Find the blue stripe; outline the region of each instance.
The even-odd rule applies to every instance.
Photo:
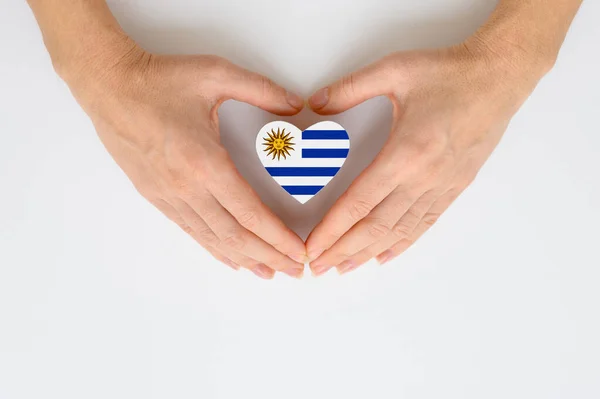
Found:
[[[324,186],[282,186],[282,188],[286,190],[290,195],[314,195],[318,193]]]
[[[269,174],[274,177],[283,176],[335,176],[340,169],[339,167],[267,167],[266,169]]]
[[[302,133],[302,139],[305,140],[348,140],[349,136],[345,130],[307,130]]]
[[[302,158],[347,158],[350,149],[302,149]]]

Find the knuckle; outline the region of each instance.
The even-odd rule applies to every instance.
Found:
[[[352,220],[356,221],[361,220],[368,216],[372,209],[372,205],[368,201],[360,199],[357,199],[352,202],[348,209],[348,213]]]
[[[217,168],[223,169],[224,168],[229,168],[232,166],[231,159],[229,156],[229,154],[225,148],[219,145],[220,146],[211,146],[210,150],[203,154],[206,161],[206,167],[203,162],[200,166],[201,169],[206,169],[212,165]]]
[[[195,151],[190,148],[184,148],[178,152],[179,161],[175,165],[176,170],[184,172],[189,171],[193,171],[201,169],[202,162],[201,164],[202,159],[197,151]]]
[[[391,58],[389,59],[384,59],[382,63],[381,63],[379,67],[382,75],[386,77],[387,79],[392,80],[398,80],[395,78],[404,77],[403,71],[404,63],[398,62],[397,58]]]
[[[337,231],[329,231],[324,234],[323,242],[334,243],[336,242],[343,236],[344,232],[335,230]]]
[[[207,245],[213,246],[218,244],[218,240],[212,231],[207,227],[199,229],[195,233],[199,241],[206,244]]]
[[[356,255],[356,253],[350,253],[346,251],[338,252],[338,253],[336,257],[339,262],[340,263],[344,261],[345,260],[350,259]],[[338,262],[333,262],[336,263]]]
[[[442,159],[437,158],[435,159],[428,159],[428,163],[425,169],[426,176],[435,179],[436,177],[440,177],[445,173],[449,171],[448,164]]]
[[[406,67],[405,59],[401,55],[400,53],[392,53],[382,58],[378,66],[381,71],[386,74],[386,76],[393,77],[404,76],[403,72],[405,71]]]
[[[190,184],[189,180],[180,176],[172,177],[170,184],[172,191],[179,197],[187,197],[191,195],[193,191]]]
[[[220,150],[220,146],[213,145],[203,146],[194,144],[192,145],[182,146],[174,155],[175,159],[171,160],[171,174],[190,176],[196,178],[204,178],[208,177],[209,173],[208,167],[213,163],[221,162],[222,151]]]
[[[331,262],[331,263],[336,264],[340,263],[347,259],[349,259],[355,255],[357,253],[353,252],[351,253],[348,248],[338,248],[331,252],[328,256]]]
[[[422,135],[404,144],[411,155],[412,153],[415,158],[427,161],[440,158],[448,148],[447,137],[446,133],[429,133],[431,134]]]
[[[421,205],[414,205],[414,206],[408,209],[402,219],[402,223],[408,226],[408,225],[412,226],[416,225],[425,212],[420,212],[419,208],[423,208],[423,206]]]
[[[341,88],[343,95],[347,97],[348,98],[353,98],[355,94],[355,85],[356,79],[354,73],[350,73],[342,78],[341,83]]]
[[[407,237],[412,233],[413,227],[403,222],[398,222],[393,228],[392,230],[394,235],[398,237]]]
[[[189,192],[189,180],[185,171],[185,169],[182,165],[180,159],[180,162],[167,164],[164,173],[164,181],[166,182],[169,189],[177,194],[184,194]]]
[[[442,152],[445,147],[444,140],[439,139],[439,136],[434,138],[428,138],[420,142],[414,144],[422,155],[426,157],[432,157],[437,156]]]
[[[425,217],[423,219],[423,224],[428,227],[430,227],[434,225],[439,219],[441,215],[439,214],[432,213],[425,215]]]
[[[456,157],[453,151],[449,150],[442,150],[435,153],[433,158],[430,163],[428,170],[430,175],[437,176],[444,178],[449,178],[453,176],[456,172],[456,165],[457,167]]]
[[[222,77],[227,70],[230,66],[229,62],[225,58],[213,55],[208,56],[204,57],[203,69],[204,75],[206,79],[213,79]]]
[[[259,75],[258,80],[259,78],[259,82],[261,89],[261,93],[263,98],[267,98],[275,89],[275,85],[273,81],[266,77],[261,75]]]
[[[290,252],[290,249],[288,245],[286,245],[285,240],[281,239],[271,239],[268,241],[268,245],[269,244],[278,251],[282,253],[286,253]]]
[[[208,229],[209,227],[207,226],[219,226],[221,222],[219,218],[219,214],[217,209],[216,211],[211,205],[206,205],[202,202],[203,212],[201,217],[204,222],[204,224]]]
[[[202,88],[205,95],[213,96],[220,94],[220,89],[223,85],[231,71],[232,66],[226,59],[216,56],[205,56],[197,66],[197,70],[196,74],[199,84]]]
[[[243,250],[246,244],[246,239],[243,233],[239,231],[233,231],[222,239],[223,244],[228,247],[237,251]]]
[[[281,270],[285,269],[286,265],[282,256],[271,256],[265,260],[265,263],[271,268],[277,270]]]
[[[368,225],[367,232],[370,237],[376,239],[384,237],[389,234],[391,230],[389,224],[383,221],[379,220],[372,220]]]
[[[254,209],[250,209],[245,211],[237,217],[238,222],[244,227],[249,230],[252,230],[258,227],[261,223],[261,219],[258,212]]]
[[[194,235],[194,232],[192,228],[186,224],[182,222],[181,223],[177,222],[176,222],[183,231],[192,236]]]

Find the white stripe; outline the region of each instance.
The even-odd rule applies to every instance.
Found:
[[[293,195],[292,197],[294,198],[302,204],[304,204],[314,197],[313,195]]]
[[[284,161],[283,159],[280,161],[268,159],[269,160],[263,160],[263,165],[266,167],[341,167],[344,163],[346,159],[344,158],[307,158],[303,159],[289,159]]]
[[[283,186],[324,186],[328,184],[332,179],[332,177],[274,177],[274,180],[279,184]]]
[[[301,143],[301,148],[325,148],[323,149],[339,148],[350,149],[350,144],[349,140],[303,140]]]
[[[312,126],[305,130],[311,131],[310,130],[344,130],[345,130],[342,126],[335,122],[331,121],[322,121]]]

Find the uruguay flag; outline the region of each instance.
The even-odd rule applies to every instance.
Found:
[[[328,184],[339,171],[343,165],[348,155],[350,147],[349,137],[345,129],[335,122],[325,121],[316,124],[304,131],[287,122],[272,122],[263,127],[257,137],[256,147],[260,158],[267,171],[281,187],[298,201],[303,204],[310,200]],[[280,156],[275,152],[270,151],[273,147],[271,138],[276,132],[284,130],[287,137],[287,145],[288,151]]]

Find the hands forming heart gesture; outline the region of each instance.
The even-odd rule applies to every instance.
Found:
[[[471,182],[501,139],[511,119],[542,78],[550,70],[581,0],[502,0],[488,22],[466,41],[450,48],[394,53],[318,91],[307,102],[314,112],[325,116],[340,113],[376,96],[387,96],[394,105],[394,124],[387,143],[373,163],[350,186],[304,243],[261,202],[258,196],[242,178],[220,142],[217,110],[225,100],[234,99],[251,104],[278,115],[296,115],[304,106],[304,100],[265,78],[215,56],[166,56],[147,53],[123,33],[103,0],[29,0],[56,68],[94,124],[102,142],[139,192],[219,260],[235,269],[246,268],[262,278],[271,279],[277,271],[300,278],[308,261],[314,275],[321,275],[334,267],[342,274],[351,271],[375,257],[381,264],[398,256],[427,231]]]

